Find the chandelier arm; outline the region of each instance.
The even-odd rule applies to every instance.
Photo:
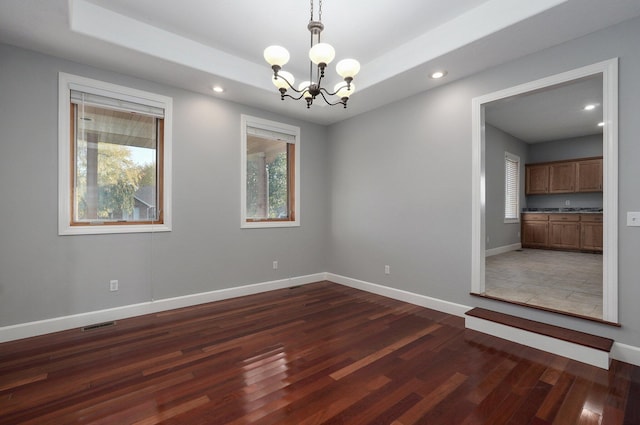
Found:
[[[282,101],[286,97],[290,98],[294,100],[299,100],[304,97],[304,93],[300,92],[298,93],[303,93],[299,95],[301,96],[296,97],[289,94],[281,94]]]
[[[326,88],[322,87],[321,86],[320,91],[323,92],[328,96],[333,96],[337,95],[337,93],[342,89],[339,89],[333,92],[329,92]]]
[[[325,102],[326,103],[330,106],[334,106],[340,104],[344,105],[344,108],[348,107],[347,106],[347,102],[348,98],[344,98],[340,100],[333,103],[330,102],[325,95],[326,92],[328,96],[330,94],[324,89],[322,87],[320,93]]]
[[[279,78],[285,81],[290,88],[297,93],[303,93],[304,91],[303,89],[302,91],[297,89],[283,76],[277,73],[274,73],[274,80],[278,78]]]

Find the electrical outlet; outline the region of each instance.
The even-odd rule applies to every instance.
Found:
[[[277,270],[278,268],[278,261],[273,261],[273,266],[272,264],[273,270]]]
[[[565,206],[570,206],[570,200],[565,200]]]
[[[389,265],[385,265],[384,270],[385,274],[388,275],[390,274],[390,267]]]
[[[118,291],[119,289],[119,281],[117,280],[110,280],[110,287],[109,287],[111,292]]]

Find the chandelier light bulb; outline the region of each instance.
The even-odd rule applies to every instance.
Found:
[[[329,64],[335,57],[335,50],[332,46],[327,43],[317,43],[310,49],[309,53],[309,57],[311,61],[317,65],[322,64],[320,63]]]
[[[264,59],[272,66],[279,66],[281,67],[287,63],[290,59],[290,55],[288,50],[281,46],[273,45],[268,47],[264,51]]]
[[[285,90],[290,88],[289,84],[293,85],[295,81],[294,76],[290,73],[286,71],[279,71],[277,76],[272,79],[274,85],[279,89],[284,88]]]
[[[336,67],[336,71],[341,77],[346,78],[350,77],[353,78],[360,70],[360,64],[357,60],[353,59],[343,59],[337,63]]]
[[[351,83],[348,90],[348,84],[344,81],[339,83],[334,86],[334,90],[339,98],[348,98],[354,93],[355,89],[355,84]]]

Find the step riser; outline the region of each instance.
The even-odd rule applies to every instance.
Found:
[[[465,327],[474,330],[554,354],[562,356],[607,370],[609,369],[610,361],[610,357],[609,352],[569,342],[555,338],[520,329],[472,316],[465,316]]]

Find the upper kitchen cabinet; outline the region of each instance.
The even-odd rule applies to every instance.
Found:
[[[527,195],[532,194],[544,194],[548,193],[549,177],[549,165],[525,165],[525,175],[526,179],[525,183],[526,189],[525,191]]]
[[[600,158],[578,161],[576,164],[577,180],[576,192],[602,192],[603,182],[603,159]]]
[[[603,162],[602,157],[597,157],[533,164],[526,164],[525,169],[526,176],[525,183],[525,195],[546,194],[575,193],[580,192],[601,192],[602,188]]]
[[[553,194],[556,193],[571,193],[575,192],[576,182],[576,163],[572,161],[568,162],[554,163],[549,165],[549,193]]]

